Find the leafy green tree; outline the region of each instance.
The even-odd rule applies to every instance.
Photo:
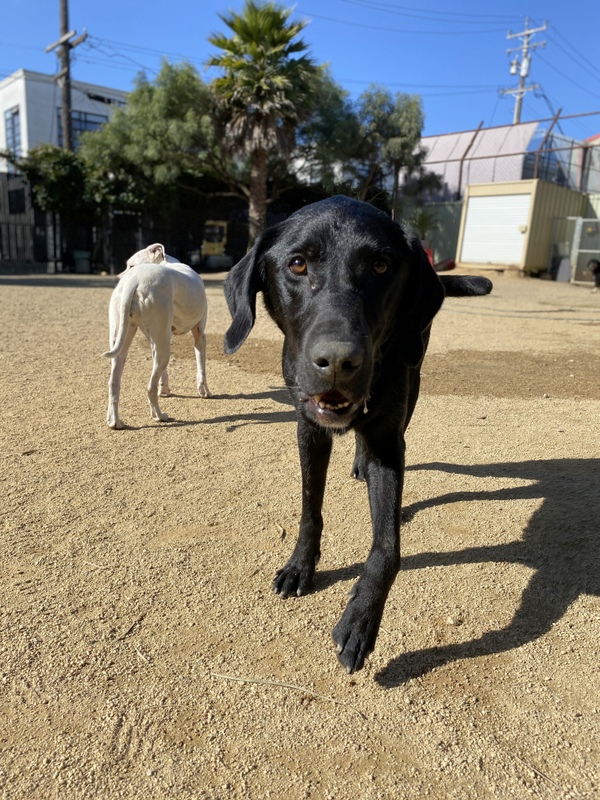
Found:
[[[399,93],[393,95],[387,90],[372,84],[357,100],[357,114],[362,138],[350,168],[353,173],[359,197],[363,200],[378,189],[383,191],[386,182],[392,177],[392,209],[397,207],[399,190],[398,175],[402,167],[412,172],[417,163],[415,154],[418,150],[424,119],[420,97]]]
[[[403,168],[409,175],[419,163],[419,144],[424,123],[424,116],[420,96],[404,94],[396,94],[394,100],[394,108],[389,123],[391,135],[385,144],[383,153],[386,165],[392,172],[393,179],[392,198],[392,209],[396,212],[398,202],[400,169]]]
[[[215,134],[211,116],[209,91],[194,68],[186,63],[174,66],[164,61],[156,81],[151,84],[144,75],[138,76],[134,90],[130,95],[125,109],[118,109],[110,122],[102,130],[83,135],[80,151],[83,158],[92,166],[99,200],[105,195],[112,201],[131,206],[146,203],[148,194],[158,187],[175,184],[184,174],[200,176],[211,169],[210,158],[215,142]]]
[[[52,145],[41,145],[30,150],[27,156],[19,157],[9,153],[0,153],[24,175],[30,186],[35,204],[40,210],[58,213],[66,220],[72,220],[76,218],[89,218],[94,214],[93,198],[90,194],[88,182],[89,171],[85,162],[78,154]]]
[[[228,188],[216,182],[213,176],[226,168],[221,164],[212,116],[212,102],[208,88],[194,68],[185,62],[174,66],[164,60],[159,75],[152,83],[143,75],[139,75],[125,108],[116,110],[112,120],[99,131],[84,134],[79,151],[89,166],[91,189],[104,216],[103,229],[108,232],[113,227],[113,211],[134,211],[139,213],[139,223],[169,231],[170,245],[184,259],[193,244],[188,239],[198,237],[199,218],[206,218],[206,196]],[[113,262],[110,251],[112,237],[108,236],[103,243],[106,261]]]
[[[215,33],[209,37],[209,42],[221,51],[210,58],[208,64],[219,69],[222,74],[213,81],[211,87],[216,99],[216,112],[223,134],[223,140],[235,154],[248,156],[250,164],[249,185],[247,189],[251,242],[266,223],[269,154],[278,151],[285,157],[292,153],[297,126],[308,117],[313,107],[316,66],[306,54],[307,45],[299,36],[307,23],[289,21],[292,11],[272,2],[262,4],[247,0],[240,15],[234,12],[220,16],[233,35]]]
[[[342,179],[344,168],[360,146],[361,142],[361,134],[359,122],[350,95],[334,81],[327,67],[321,67],[315,76],[313,92],[318,101],[308,119],[300,125],[297,131],[297,144],[294,156],[293,168],[300,178],[314,184],[319,183],[327,189],[334,191]]]
[[[412,212],[408,220],[411,227],[417,234],[422,241],[425,241],[431,233],[436,232],[440,227],[440,222],[435,211],[418,205]]]

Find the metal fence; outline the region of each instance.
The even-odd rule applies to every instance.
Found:
[[[173,230],[145,224],[137,214],[115,214],[104,227],[76,230],[70,229],[68,233],[61,230],[60,219],[50,214],[40,215],[42,219],[36,223],[17,221],[0,221],[0,274],[75,273],[106,272],[116,274],[124,270],[127,259],[135,252],[153,242],[162,242],[167,252],[184,262],[195,265],[194,254],[199,254],[202,238],[203,220],[197,220],[196,229],[188,233],[185,238],[174,239]],[[245,253],[248,236],[248,227],[245,220],[234,219],[229,221],[227,253],[237,260]]]
[[[54,263],[53,253],[54,247],[54,234],[53,230],[44,225],[20,222],[0,222],[0,273],[7,274],[41,273],[49,271],[49,264]]]
[[[600,259],[600,220],[596,218],[569,217],[555,219],[553,229],[553,238],[551,262],[549,266],[549,271],[554,279],[560,281],[569,281],[574,283],[589,284],[593,283],[594,277],[587,266],[591,259]]]
[[[112,209],[95,225],[81,225],[72,220],[63,222],[58,214],[40,211],[34,205],[30,187],[21,175],[0,172],[0,274],[13,274],[69,272],[121,272],[131,254],[153,242],[162,242],[169,254],[187,263],[193,263],[192,254],[200,252],[205,220],[209,218],[228,220],[228,235],[227,254],[238,260],[245,253],[248,236],[247,220],[243,202],[219,197],[191,202],[178,206],[179,210],[160,214],[156,220],[146,211],[129,211]]]
[[[433,252],[434,263],[446,259],[452,259],[456,257],[463,203],[462,201],[450,201],[446,202],[427,202],[420,206],[406,203],[402,210],[400,220],[411,226],[411,220],[422,210],[426,211],[431,221],[431,227],[426,233],[425,239],[428,246]]]

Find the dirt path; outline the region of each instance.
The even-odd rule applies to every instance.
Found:
[[[369,548],[370,531],[365,487],[348,478],[354,450],[349,436],[336,441],[326,496],[323,553],[313,595],[283,602],[271,593],[269,582],[291,552],[298,524],[300,495],[294,419],[279,373],[280,336],[263,313],[247,344],[233,358],[222,355],[222,335],[229,321],[218,276],[209,276],[209,401],[195,397],[192,337],[176,338],[170,379],[175,396],[162,401],[173,423],[152,424],[145,399],[150,353],[141,336],[135,341],[125,371],[120,412],[129,429],[110,431],[104,424],[109,363],[98,356],[107,344],[107,307],[113,280],[86,276],[0,277],[1,428],[0,737],[0,795],[8,799],[208,798],[592,798],[600,796],[599,545],[600,296],[570,285],[499,277],[490,298],[448,300],[436,321],[419,405],[409,432],[402,570],[389,598],[376,650],[363,671],[350,678],[337,664],[330,634]]]

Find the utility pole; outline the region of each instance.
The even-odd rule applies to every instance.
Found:
[[[61,114],[61,123],[64,149],[73,151],[73,139],[71,105],[70,50],[83,42],[87,37],[87,31],[74,40],[77,31],[69,30],[68,17],[68,0],[59,0],[60,8],[60,38],[44,50],[48,53],[59,47],[59,55],[61,63],[61,70],[53,79],[58,81],[62,91]]]
[[[530,53],[538,47],[545,47],[546,42],[532,43],[531,38],[533,34],[547,30],[547,21],[542,26],[534,29],[529,28],[530,20],[526,17],[525,24],[525,30],[519,33],[512,33],[509,29],[507,39],[521,38],[522,46],[506,50],[508,55],[521,52],[514,57],[510,64],[510,75],[519,75],[519,88],[501,90],[500,94],[512,94],[516,95],[513,124],[520,123],[523,98],[526,92],[539,88],[537,84],[526,86],[525,81],[529,73],[531,58]]]

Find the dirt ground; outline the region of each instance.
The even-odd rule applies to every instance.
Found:
[[[600,296],[582,287],[497,275],[491,297],[447,300],[434,325],[421,396],[408,436],[408,464],[402,544],[403,566],[388,601],[376,649],[363,671],[349,677],[337,663],[331,635],[370,546],[370,529],[365,486],[349,478],[354,446],[350,436],[336,439],[326,495],[323,552],[313,594],[283,601],[270,591],[272,576],[291,553],[299,520],[300,490],[294,419],[278,368],[282,337],[263,313],[245,346],[231,358],[222,354],[222,336],[229,322],[219,276],[207,276],[209,357],[208,380],[213,399],[197,398],[191,335],[176,338],[170,372],[174,396],[161,401],[172,422],[152,423],[144,394],[150,368],[149,346],[138,333],[125,369],[120,410],[127,429],[115,432],[105,425],[109,362],[99,356],[108,344],[107,308],[114,279],[96,275],[0,277],[1,430],[0,733],[0,795],[5,799],[222,798],[600,798],[600,547],[598,516],[600,493]]]

